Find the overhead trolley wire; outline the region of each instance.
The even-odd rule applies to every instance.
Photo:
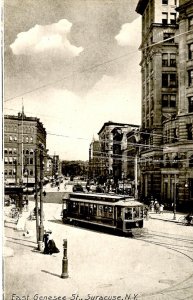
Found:
[[[54,81],[51,82],[30,90],[20,94],[16,96],[5,99],[4,102],[7,102],[13,100],[17,98],[25,95],[39,90],[47,87],[52,85],[53,84],[61,82],[72,77],[76,74],[79,74],[84,73],[90,71],[99,67],[110,63],[116,61],[120,59],[128,56],[134,53],[136,53],[139,51],[134,50],[132,51],[131,51],[118,57],[113,58],[103,62],[97,64],[88,68],[82,69],[83,70],[78,70],[75,72],[58,80]],[[175,38],[193,31],[193,29],[191,29],[187,31],[182,33],[176,34],[175,36],[165,39],[162,40],[147,46],[140,49],[142,51],[148,48],[153,47],[159,44],[164,43]]]

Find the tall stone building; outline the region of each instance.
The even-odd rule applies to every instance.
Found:
[[[10,185],[27,184],[27,182],[29,186],[34,186],[35,182],[35,162],[37,158],[37,175],[40,179],[40,145],[43,146],[43,150],[45,159],[46,161],[46,131],[43,125],[38,118],[28,117],[23,112],[18,114],[18,116],[10,115],[5,115],[4,118],[4,175],[5,183]],[[35,151],[37,154],[35,159]]]
[[[193,179],[192,166],[193,145],[192,136],[192,125],[193,121],[192,117],[193,81],[192,48],[193,35],[190,29],[193,24],[192,19],[193,14],[191,1],[161,0],[163,1],[149,0],[150,1],[140,0],[135,11],[142,15],[142,42],[141,46],[142,56],[141,64],[142,80],[142,113],[141,142],[144,146],[140,149],[141,159],[140,167],[141,169],[141,193],[143,197],[153,197],[158,199],[169,205],[176,204],[179,206],[188,207],[192,206],[192,177]]]

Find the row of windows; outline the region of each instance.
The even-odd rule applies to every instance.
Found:
[[[183,163],[184,161],[182,160],[181,162],[180,159],[179,160],[177,156],[176,158],[175,158],[172,160],[166,159],[164,163],[164,166],[167,167],[179,167],[179,163]],[[189,167],[193,168],[193,156],[191,156],[188,161],[188,163]]]
[[[28,137],[23,137],[23,142],[29,143],[33,143],[33,137],[30,137],[26,136]],[[9,141],[12,142],[12,141],[16,141],[19,139],[17,138],[19,137],[10,135],[9,137]]]
[[[179,140],[178,135],[177,128],[173,128],[169,130],[166,130],[166,131],[164,135],[164,143],[174,143],[178,141]],[[193,127],[192,123],[188,123],[190,124],[186,124],[187,140],[193,140]]]
[[[164,67],[168,67],[168,66],[172,67],[176,67],[176,53],[163,53],[162,56],[162,66]],[[193,43],[189,44],[188,45],[188,59],[193,59]]]
[[[17,160],[16,157],[5,157],[4,160],[5,165],[8,164],[10,165],[17,164]],[[28,165],[33,165],[34,163],[34,159],[30,157],[25,157],[25,164]]]
[[[19,125],[5,125],[4,127],[4,131],[7,132],[14,132],[21,133],[22,129],[21,124],[17,124]],[[28,127],[24,125],[23,128],[23,133],[33,133],[35,132],[35,128],[31,126],[28,126]]]
[[[4,153],[5,155],[10,154],[10,155],[13,154],[17,154],[18,149],[14,148],[4,148]],[[23,154],[29,155],[33,155],[34,154],[34,150],[32,149],[24,149],[23,152]]]
[[[163,161],[158,159],[157,160],[151,157],[149,159],[145,160],[141,160],[141,165],[146,167],[149,166],[154,165],[159,166],[157,165],[168,167],[178,168],[179,167],[179,163],[182,163],[187,160],[181,160],[177,157],[170,159],[166,156],[164,160]],[[188,164],[192,169],[193,165],[193,156],[191,156],[188,160]]]
[[[8,175],[15,176],[16,174],[16,170],[15,169],[11,169],[9,170],[5,169],[4,171],[4,175],[6,176]],[[30,177],[31,176],[35,175],[34,174],[34,173],[33,169],[28,169]],[[18,176],[18,173],[17,174]]]

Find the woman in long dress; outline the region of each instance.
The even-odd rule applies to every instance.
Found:
[[[49,235],[48,248],[49,254],[58,253],[60,252],[58,248],[57,248],[52,236],[52,232],[50,232]]]

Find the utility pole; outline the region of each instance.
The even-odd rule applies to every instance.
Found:
[[[138,197],[138,165],[137,167],[138,161],[138,149],[136,149],[135,162],[135,198],[137,201]]]
[[[17,161],[15,158],[14,162],[15,166],[15,171],[14,169],[15,175],[15,186],[17,186]]]
[[[44,157],[43,152],[43,146],[41,143],[40,148],[40,218],[39,235],[39,241],[43,242],[44,229],[43,222],[43,213],[44,215],[43,210],[43,170],[44,166],[43,161]]]
[[[174,196],[173,211],[174,215],[173,216],[173,220],[176,220],[176,200],[177,194],[176,187],[177,189],[176,178],[176,173],[174,176]]]
[[[37,168],[37,149],[35,149],[35,205],[36,209],[35,214],[36,212],[36,230],[37,244],[39,240],[39,221],[38,206],[38,183]]]

